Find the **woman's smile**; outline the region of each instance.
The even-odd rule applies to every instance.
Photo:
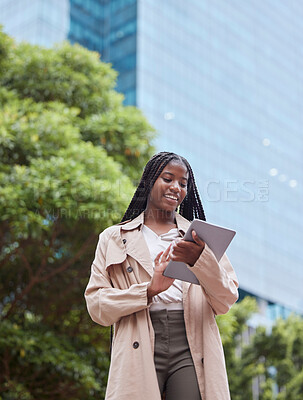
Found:
[[[164,197],[174,202],[178,202],[179,198],[176,196],[168,194],[164,195]]]

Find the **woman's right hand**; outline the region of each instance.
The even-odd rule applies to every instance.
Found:
[[[168,289],[173,283],[175,279],[164,276],[163,273],[167,266],[170,259],[170,255],[171,245],[169,245],[165,252],[160,252],[156,257],[154,261],[155,267],[153,276],[148,286],[147,291],[148,302],[151,302],[152,297]]]

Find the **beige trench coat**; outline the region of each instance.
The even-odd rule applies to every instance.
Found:
[[[149,313],[149,306],[147,302],[147,286],[153,274],[152,260],[141,230],[144,218],[143,213],[136,218],[128,222],[110,227],[101,233],[91,269],[91,275],[85,293],[88,311],[91,317],[95,322],[104,326],[114,325],[114,336],[111,361],[106,394],[106,400],[160,400],[161,396],[159,391],[153,356],[154,344],[154,333]],[[225,254],[219,264],[207,245],[192,269],[202,286],[183,282],[183,296],[184,316],[187,336],[198,380],[202,400],[230,400],[223,349],[215,318],[216,314],[226,313],[238,297],[238,283],[234,270]],[[189,226],[189,221],[176,213],[176,220],[179,232],[183,235]]]

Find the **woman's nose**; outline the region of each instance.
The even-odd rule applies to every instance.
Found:
[[[178,193],[181,189],[180,186],[178,182],[173,182],[172,180],[170,187],[170,189],[174,191],[178,191]]]

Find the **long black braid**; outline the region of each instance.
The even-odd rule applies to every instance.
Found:
[[[145,210],[150,192],[155,182],[167,164],[172,160],[176,160],[182,163],[186,166],[189,176],[187,190],[187,194],[183,201],[179,207],[179,214],[191,221],[195,218],[206,220],[202,204],[195,181],[193,173],[190,165],[186,159],[174,153],[166,152],[160,152],[152,157],[145,166],[141,179],[132,199],[121,221],[121,222],[135,218]]]

